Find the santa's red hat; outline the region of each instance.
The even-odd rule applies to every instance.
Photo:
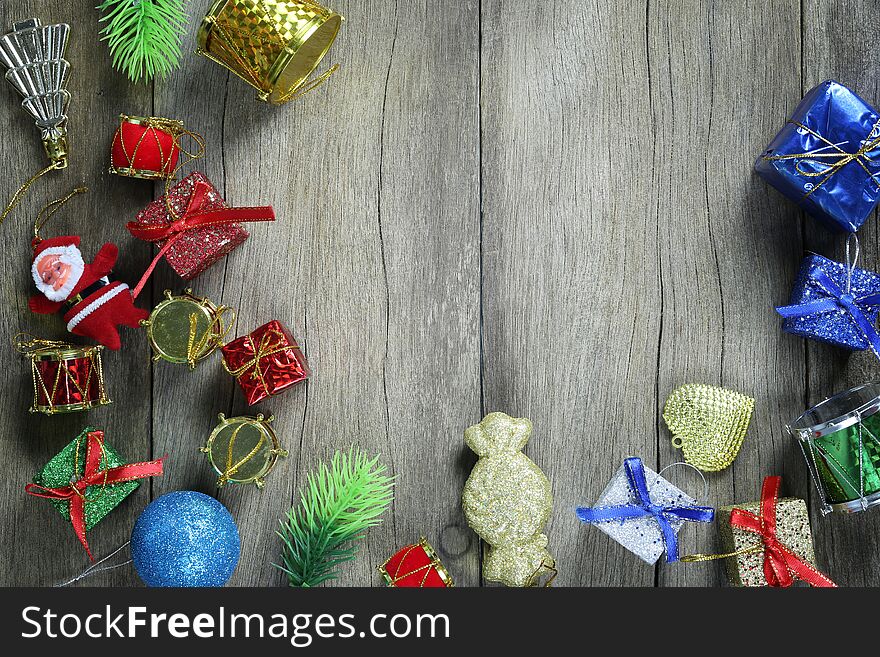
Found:
[[[47,239],[36,238],[32,243],[34,254],[32,264],[32,273],[33,279],[39,291],[52,301],[61,301],[66,300],[81,277],[84,270],[84,262],[78,247],[81,239],[77,236],[60,236]],[[37,267],[39,260],[48,255],[55,255],[63,262],[71,266],[71,270],[68,279],[63,287],[56,291],[51,286],[44,283]]]
[[[34,259],[36,260],[42,253],[48,249],[56,249],[71,246],[78,248],[80,244],[80,236],[60,236],[46,239],[36,238],[32,241],[32,247],[34,251]]]

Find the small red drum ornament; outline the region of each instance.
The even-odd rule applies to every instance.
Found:
[[[453,587],[454,583],[451,577],[426,539],[422,537],[417,544],[405,546],[377,568],[389,587],[414,587],[418,588]]]
[[[110,400],[105,391],[101,357],[102,346],[80,346],[59,342],[35,339],[28,342],[18,342],[18,349],[31,359],[34,396],[31,412],[41,412],[48,415],[88,410],[96,406],[109,404]]]
[[[186,133],[182,121],[156,117],[138,117],[121,114],[119,127],[115,133],[111,149],[111,163],[110,172],[122,176],[152,180],[172,178],[177,165],[180,153],[179,136]]]

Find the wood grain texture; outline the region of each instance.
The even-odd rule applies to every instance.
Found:
[[[646,29],[644,3],[572,2],[534,3],[483,2],[483,358],[485,410],[531,417],[536,430],[524,451],[549,475],[555,499],[553,518],[547,527],[551,551],[557,558],[561,585],[652,585],[654,569],[634,565],[631,554],[600,532],[578,524],[574,508],[594,500],[625,457],[633,453],[655,463],[655,380],[660,313],[657,286],[656,244],[645,236],[656,234],[655,216],[649,205],[652,138],[646,40],[630,38]]]
[[[672,11],[669,3],[651,3],[652,84],[657,132],[654,166],[657,196],[663,320],[659,353],[658,404],[661,410],[668,394],[679,385],[693,381],[725,386],[754,397],[757,401],[750,432],[734,465],[721,473],[707,473],[712,506],[756,500],[764,474],[783,473],[791,491],[807,486],[802,465],[794,460],[791,441],[781,432],[792,411],[788,407],[801,404],[804,378],[803,344],[781,333],[773,304],[781,300],[779,288],[789,284],[789,263],[802,253],[797,209],[750,173],[754,159],[781,124],[791,98],[800,97],[798,43],[796,38],[769,45],[753,37],[763,29],[798,36],[800,18],[798,2],[684,3],[688,11]],[[710,585],[724,580],[723,563],[709,564],[677,564],[660,566],[660,583],[672,585]],[[709,546],[720,548],[714,530],[703,525],[687,524],[682,533],[683,551],[706,551]],[[658,435],[661,466],[681,459],[681,453],[670,445],[671,434],[660,419]],[[701,486],[692,472],[672,470],[697,493]],[[773,81],[743,73],[765,66],[774,71]],[[757,97],[766,111],[754,111]]]
[[[46,203],[85,183],[91,191],[70,201],[44,228],[42,236],[81,235],[83,256],[89,261],[104,242],[113,241],[121,246],[116,273],[120,280],[133,281],[147,264],[147,249],[129,248],[123,218],[150,199],[150,186],[112,176],[107,171],[107,155],[116,117],[133,104],[150,106],[150,89],[131,87],[105,65],[104,45],[99,45],[96,13],[86,5],[72,13],[69,2],[54,0],[0,3],[0,26],[38,15],[44,23],[69,22],[72,26],[68,55],[73,67],[68,88],[72,96],[69,129],[71,155],[68,169],[48,175],[34,185],[20,205],[2,225],[5,246],[2,297],[0,361],[8,394],[0,412],[4,429],[0,452],[7,476],[2,480],[4,531],[0,540],[3,584],[51,585],[76,575],[88,565],[88,559],[74,533],[47,501],[25,495],[22,488],[52,456],[89,425],[105,430],[106,441],[132,462],[151,455],[149,390],[152,381],[143,331],[122,328],[123,350],[104,353],[106,384],[114,404],[84,413],[49,417],[27,413],[33,397],[29,366],[11,347],[11,337],[20,330],[45,338],[66,339],[64,325],[59,317],[34,315],[27,307],[27,298],[36,291],[30,278],[30,240],[36,212]],[[20,98],[5,82],[0,107],[0,120],[6,128],[5,157],[1,160],[3,204],[22,181],[46,164],[38,129],[19,106]],[[137,514],[150,501],[150,483],[143,484],[88,534],[93,553],[103,555],[127,540]],[[110,585],[134,584],[137,579],[130,567],[103,573],[100,583]]]
[[[877,2],[833,2],[812,0],[804,3],[803,44],[803,92],[832,77],[848,86],[876,107],[880,101],[880,77],[877,72],[880,55],[867,45],[878,24],[877,11],[880,6]],[[871,512],[854,516],[834,514],[821,518],[816,490],[811,488],[811,511],[817,556],[839,584],[850,586],[877,586],[880,581],[880,559],[875,548],[880,522],[880,516]],[[809,343],[805,356],[808,374],[806,395],[810,405],[851,387],[880,378],[880,366],[870,351],[850,354],[818,343]],[[804,220],[805,248],[844,262],[844,236],[831,234],[808,217]],[[858,266],[874,271],[880,270],[880,236],[875,212],[858,233],[862,249]],[[834,37],[822,36],[833,25]]]
[[[27,413],[31,392],[27,366],[11,348],[0,349],[6,402],[0,407],[3,519],[0,541],[0,584],[52,584],[77,574],[88,564],[77,540],[50,505],[21,492],[37,470],[88,423],[106,430],[108,442],[132,460],[169,454],[165,475],[142,486],[88,535],[97,555],[124,543],[138,514],[150,500],[170,490],[193,489],[216,495],[237,517],[243,554],[231,585],[283,585],[275,527],[318,462],[354,443],[381,455],[397,479],[396,499],[385,523],[370,533],[335,585],[379,585],[375,567],[398,547],[426,534],[460,586],[480,586],[480,542],[461,516],[459,492],[476,458],[463,443],[462,430],[495,409],[530,417],[536,430],[525,452],[549,475],[555,510],[547,531],[563,585],[716,586],[725,580],[720,563],[647,566],[603,533],[577,523],[574,508],[593,502],[626,456],[639,455],[655,470],[681,459],[659,414],[669,392],[690,381],[729,386],[758,399],[751,430],[733,468],[707,477],[711,504],[754,501],[765,474],[784,474],[786,494],[809,497],[819,563],[842,585],[880,585],[875,542],[880,513],[822,519],[799,450],[783,429],[806,405],[877,376],[878,366],[871,354],[848,354],[782,333],[772,306],[786,301],[805,248],[842,259],[843,239],[824,230],[751,173],[753,161],[810,87],[831,76],[879,103],[876,0],[688,0],[503,2],[499,0],[443,0],[431,3],[341,0],[333,7],[348,18],[328,59],[343,67],[324,87],[281,108],[259,104],[249,85],[191,51],[206,1],[190,3],[191,18],[182,67],[166,81],[134,86],[111,69],[92,5],[49,0],[10,0],[0,3],[0,26],[33,15],[71,24],[71,168],[40,181],[4,225],[6,275],[0,282],[0,340],[25,330],[50,339],[65,336],[59,318],[34,316],[27,310],[30,225],[38,208],[83,182],[92,192],[73,201],[47,225],[46,234],[81,233],[87,258],[106,240],[120,244],[119,278],[134,283],[154,249],[131,238],[123,227],[162,187],[106,173],[109,144],[119,112],[177,117],[208,140],[208,155],[197,163],[233,205],[274,205],[277,223],[252,225],[250,240],[191,284],[195,291],[238,310],[237,336],[278,318],[300,339],[315,373],[307,384],[251,409],[215,357],[194,370],[151,361],[144,331],[124,330],[122,351],[105,355],[112,405],[86,414],[47,418]],[[289,455],[269,477],[264,492],[248,487],[214,488],[215,477],[199,452],[219,414],[271,413]],[[44,161],[37,131],[8,86],[0,95],[0,119],[7,128],[0,190],[3,200]],[[187,286],[163,263],[139,302],[144,308]],[[718,549],[716,527],[688,524],[681,535],[683,552]],[[880,235],[874,218],[860,231],[863,267],[880,271]],[[140,585],[132,568],[124,567],[89,579],[92,585]],[[696,495],[702,484],[692,471],[674,468],[667,477]]]

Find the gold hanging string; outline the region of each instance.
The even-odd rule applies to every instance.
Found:
[[[226,306],[220,306],[213,316],[213,320],[202,335],[198,337],[198,313],[191,313],[189,317],[189,329],[186,362],[194,369],[197,362],[204,354],[206,350],[210,347],[212,342],[216,345],[221,344],[233,327],[235,316],[234,310]],[[223,316],[231,313],[232,317],[225,327],[222,321]],[[215,325],[220,327],[219,331],[214,330]]]
[[[67,164],[59,160],[49,165],[34,175],[19,187],[0,216],[0,225],[19,202],[31,185],[44,175],[53,170],[65,168]]]
[[[763,542],[742,548],[733,552],[722,554],[697,554],[687,555],[679,557],[679,561],[689,563],[703,562],[713,560],[723,559],[742,555],[761,552],[764,549]]]
[[[278,100],[280,104],[300,97],[315,89],[325,82],[333,74],[339,69],[340,65],[335,63],[329,69],[319,76],[303,83],[282,95]]]
[[[63,205],[72,198],[79,194],[88,192],[88,188],[84,187],[79,187],[74,189],[65,196],[61,198],[52,201],[47,204],[38,212],[37,217],[34,223],[34,241],[38,243],[41,239],[39,233],[40,230]],[[42,216],[46,213],[45,217]]]
[[[69,348],[74,346],[67,342],[38,338],[26,332],[21,332],[12,337],[13,347],[23,355],[31,355],[35,352],[47,348]]]
[[[197,133],[183,129],[179,129],[173,135],[174,143],[180,152],[186,156],[186,159],[179,160],[177,165],[165,179],[164,194],[164,201],[170,222],[175,221],[180,218],[174,210],[171,204],[170,195],[171,186],[180,170],[185,166],[195,161],[204,157],[206,153],[206,142],[203,136]],[[183,146],[181,139],[184,135],[190,137],[197,147],[191,150]]]
[[[260,434],[260,439],[250,452],[237,462],[233,464],[233,449],[239,433],[244,426],[240,424],[234,429],[228,445],[227,452],[226,465],[224,470],[217,482],[218,487],[224,486],[235,473],[246,463],[255,457],[266,441],[266,437],[262,431]]]
[[[850,153],[800,122],[794,121],[788,121],[793,125],[823,142],[826,146],[821,149],[800,153],[766,156],[762,159],[767,161],[796,160],[795,168],[799,175],[806,177],[822,177],[820,181],[810,188],[804,196],[805,199],[822,186],[841,169],[852,162],[857,163],[874,182],[879,188],[878,175],[872,172],[865,163],[876,164],[868,154],[880,146],[880,137],[872,139],[866,139],[864,144],[854,153]],[[802,168],[803,163],[809,163],[820,166],[821,171],[812,171]]]
[[[526,581],[526,587],[535,587],[539,578],[543,571],[551,573],[549,579],[543,584],[542,588],[549,588],[558,575],[558,569],[556,569],[554,561],[549,563],[544,560],[542,560],[535,570],[528,578]]]

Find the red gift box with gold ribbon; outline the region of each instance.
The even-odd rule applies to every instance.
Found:
[[[222,347],[223,361],[224,368],[237,379],[249,405],[253,405],[270,396],[276,395],[306,379],[310,374],[307,361],[296,341],[284,325],[276,320],[272,320],[246,335],[238,338]]]
[[[427,588],[450,587],[454,586],[454,582],[429,543],[423,536],[418,543],[405,546],[377,568],[389,587],[406,587]]]

